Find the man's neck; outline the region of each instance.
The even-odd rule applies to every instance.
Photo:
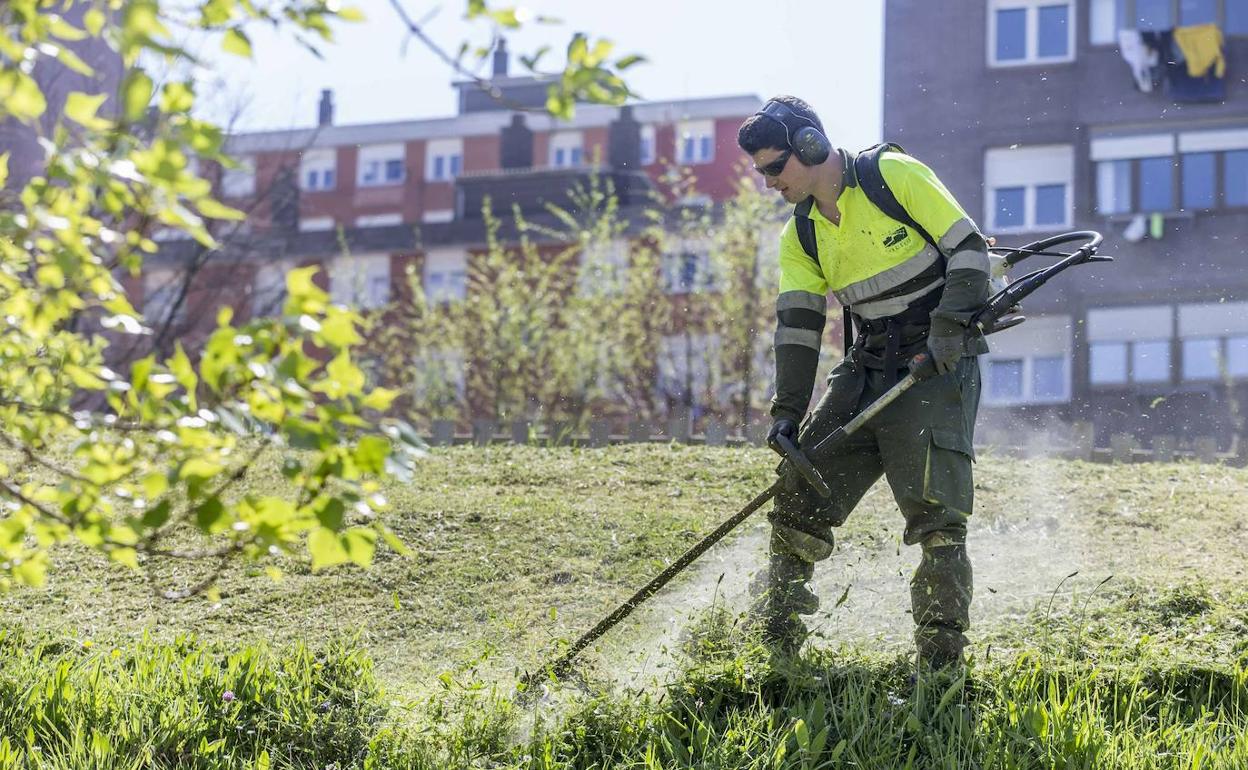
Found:
[[[835,222],[839,219],[839,211],[837,207],[837,201],[844,187],[844,178],[840,153],[834,152],[825,163],[822,168],[824,172],[820,176],[812,193],[819,211],[827,218]]]

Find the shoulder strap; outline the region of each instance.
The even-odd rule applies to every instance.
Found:
[[[891,218],[912,228],[940,253],[936,240],[908,213],[889,187],[880,169],[880,158],[884,152],[896,152],[908,155],[900,145],[888,141],[873,146],[859,153],[853,162],[854,169],[858,184],[870,202]]]
[[[817,241],[813,222],[810,217],[810,212],[814,202],[813,195],[795,206],[793,214],[797,233],[799,241],[804,251],[818,266],[819,262]]]

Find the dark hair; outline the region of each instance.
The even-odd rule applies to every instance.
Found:
[[[765,148],[776,149],[789,149],[785,127],[771,117],[755,114],[748,118],[740,127],[738,133],[738,144],[741,149],[751,155]],[[778,95],[768,101],[784,104],[795,114],[808,119],[823,133],[823,126],[813,108],[806,102],[796,97],[788,95]],[[791,131],[797,127],[790,126]]]

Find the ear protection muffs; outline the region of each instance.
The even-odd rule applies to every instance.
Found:
[[[797,114],[781,102],[769,101],[756,114],[773,120],[781,124],[785,129],[788,146],[803,165],[812,166],[821,164],[827,160],[831,153],[832,148],[830,142],[813,121]]]

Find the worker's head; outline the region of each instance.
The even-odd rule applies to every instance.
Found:
[[[778,190],[788,203],[798,203],[813,193],[818,172],[831,153],[831,147],[823,131],[822,123],[810,105],[796,97],[783,95],[774,97],[741,125],[738,134],[738,144],[751,158],[755,170],[762,174],[768,188]]]

